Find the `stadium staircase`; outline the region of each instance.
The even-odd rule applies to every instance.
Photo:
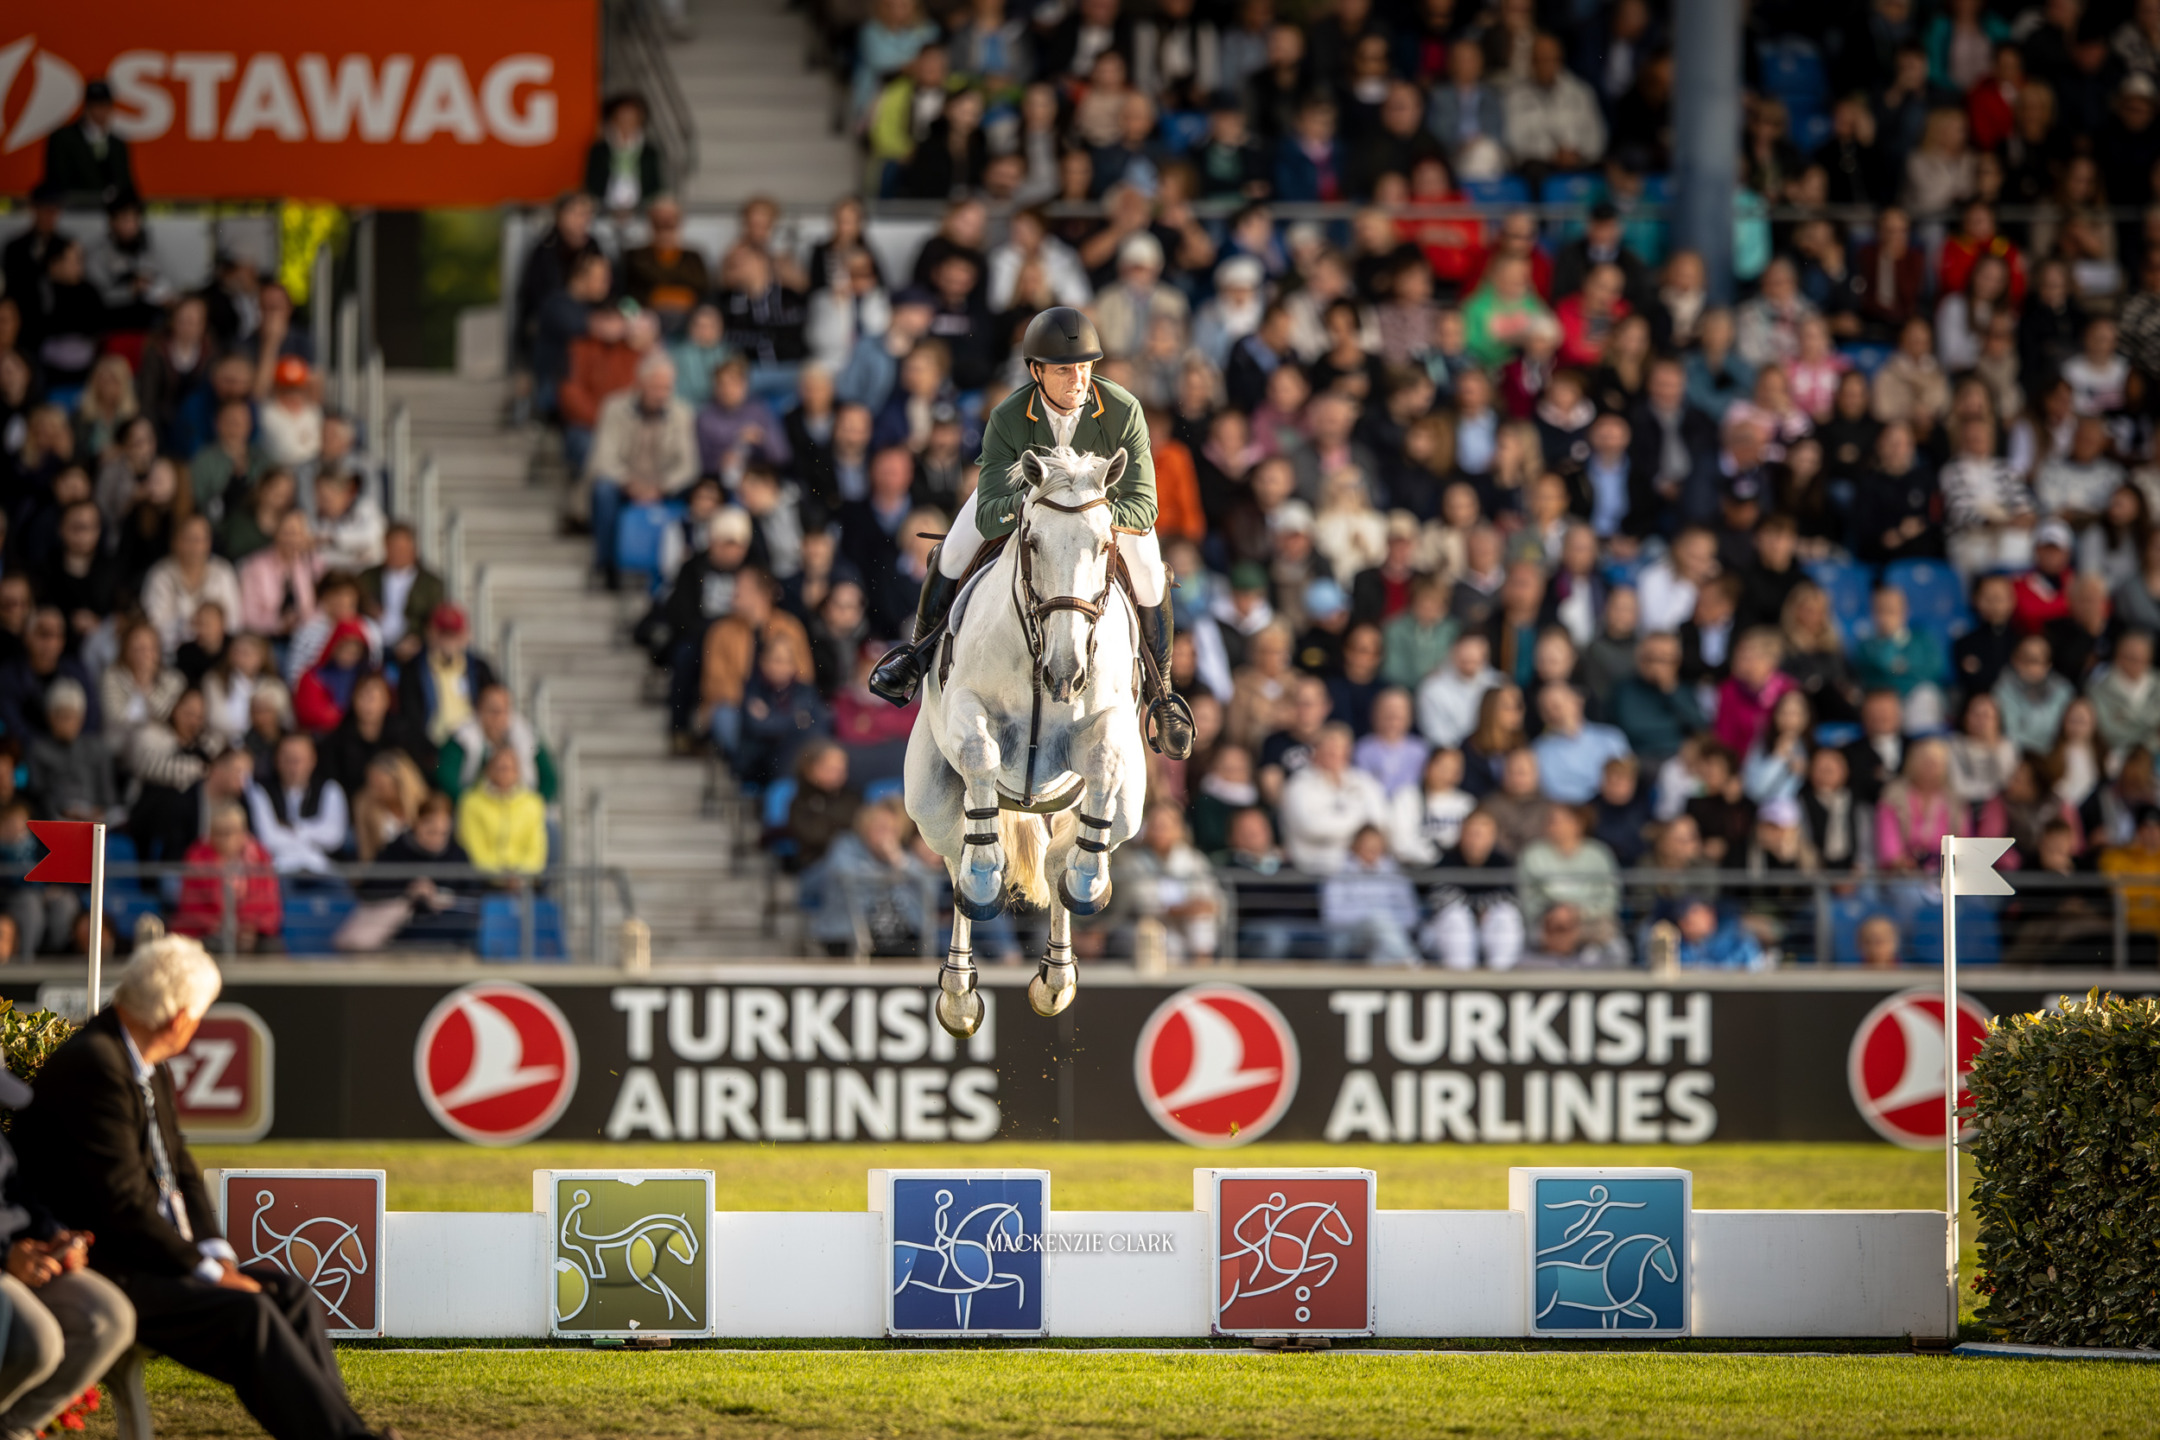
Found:
[[[767,863],[752,843],[737,853],[739,813],[729,784],[698,760],[670,755],[663,701],[651,691],[651,666],[627,636],[643,599],[588,587],[591,540],[557,533],[563,470],[553,435],[506,427],[503,385],[431,372],[391,372],[386,393],[411,416],[411,452],[421,463],[422,514],[439,516],[439,537],[422,537],[473,616],[476,640],[514,686],[520,704],[555,749],[564,775],[562,859],[627,871],[639,917],[649,925],[654,963],[773,955],[782,943],[762,933],[767,900]],[[583,944],[592,895],[575,886],[565,901],[573,949]],[[605,954],[610,955],[622,912],[603,890],[600,913]]]
[[[678,85],[690,111],[698,147],[698,166],[683,188],[683,199],[692,204],[734,207],[751,194],[770,195],[784,204],[823,207],[855,186],[861,168],[851,141],[833,129],[834,93],[828,75],[807,68],[809,27],[801,12],[778,0],[688,0],[692,37],[669,46]]]

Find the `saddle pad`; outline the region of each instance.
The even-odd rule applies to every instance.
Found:
[[[945,628],[946,632],[955,637],[959,635],[970,600],[974,592],[995,567],[991,564],[982,567],[966,580],[948,613]]]

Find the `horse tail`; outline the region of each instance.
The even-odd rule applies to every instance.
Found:
[[[1052,898],[1044,867],[1049,840],[1047,824],[1041,816],[1001,809],[997,821],[997,834],[1006,859],[1008,891],[1011,900],[1040,909],[1049,907]]]

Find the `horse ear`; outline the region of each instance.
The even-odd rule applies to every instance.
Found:
[[[1026,450],[1020,455],[1018,467],[1020,474],[1027,488],[1032,490],[1041,486],[1047,477],[1047,468],[1042,456],[1034,450]]]
[[[1115,487],[1126,471],[1129,463],[1129,456],[1126,448],[1120,447],[1111,458],[1105,473],[1103,483],[1106,491]]]

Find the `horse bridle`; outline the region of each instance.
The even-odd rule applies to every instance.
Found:
[[[1050,615],[1067,610],[1083,615],[1088,623],[1088,662],[1093,665],[1096,626],[1106,612],[1114,580],[1113,567],[1106,566],[1104,587],[1093,600],[1069,594],[1043,598],[1035,588],[1032,572],[1029,513],[1037,506],[1072,515],[1113,504],[1107,496],[1098,496],[1073,506],[1043,497],[1034,498],[1025,505],[1017,537],[1018,551],[1015,599],[1038,675],[1042,667],[1044,642],[1041,625]]]
[[[1035,587],[1032,574],[1029,516],[1036,505],[1067,514],[1081,514],[1098,507],[1111,507],[1112,501],[1104,494],[1076,504],[1065,504],[1039,495],[1024,504],[1019,529],[1014,538],[1018,551],[1015,578],[1014,602],[1031,655],[1032,706],[1023,805],[1033,806],[1044,688],[1045,636],[1041,625],[1050,615],[1067,610],[1081,615],[1087,621],[1086,673],[1093,672],[1099,623],[1106,612],[1115,582],[1115,564],[1106,565],[1104,587],[1094,599],[1071,595],[1041,597]]]

